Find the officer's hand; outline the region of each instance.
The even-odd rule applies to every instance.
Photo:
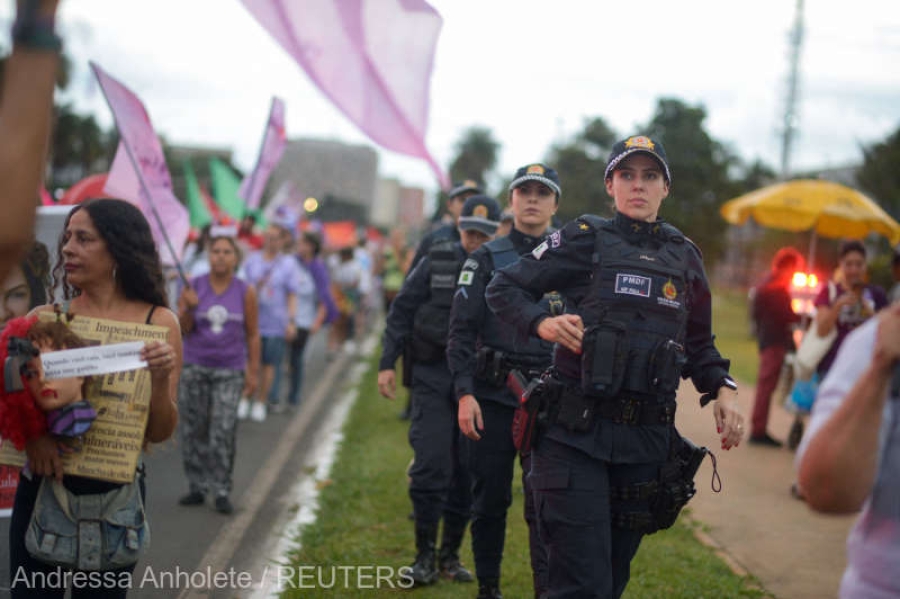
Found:
[[[481,409],[476,399],[473,395],[469,394],[460,398],[458,412],[458,422],[460,430],[464,435],[473,440],[478,441],[481,437],[477,431],[484,429]]]
[[[563,315],[547,318],[540,322],[536,331],[539,337],[549,342],[558,343],[576,354],[580,354],[582,349],[582,341],[584,326],[581,317],[573,314],[563,314]]]
[[[395,399],[396,382],[395,381],[395,371],[391,369],[388,369],[379,371],[377,381],[379,393],[384,397],[393,400]]]
[[[719,389],[717,397],[713,404],[713,409],[716,422],[717,432],[721,435],[722,449],[727,450],[740,444],[743,436],[743,417],[738,408],[737,391],[724,386]]]

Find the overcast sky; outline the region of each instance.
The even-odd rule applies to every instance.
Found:
[[[749,162],[758,157],[777,169],[780,157],[778,129],[784,102],[788,69],[788,36],[794,17],[795,1],[646,0],[642,2],[495,0],[432,0],[445,20],[436,53],[427,144],[441,165],[447,166],[462,131],[472,125],[487,126],[502,145],[499,174],[507,177],[520,165],[543,158],[550,145],[579,131],[585,118],[601,116],[624,136],[638,132],[637,125],[650,119],[658,97],[669,96],[704,105],[708,111],[707,130]],[[91,58],[142,96],[157,130],[175,144],[228,146],[234,149],[236,165],[247,170],[254,162],[272,94],[284,98],[289,137],[326,137],[353,143],[369,143],[366,137],[323,97],[302,71],[236,0],[62,0],[61,21],[66,44],[76,62],[76,79],[66,97],[83,110],[93,111],[104,126],[112,126],[112,117],[86,66]],[[798,135],[791,163],[798,169],[846,165],[860,160],[859,144],[881,140],[900,126],[900,3],[893,0],[806,0],[802,54]],[[437,185],[424,163],[381,150],[380,174],[432,189]],[[0,18],[10,19],[11,1],[0,7]]]

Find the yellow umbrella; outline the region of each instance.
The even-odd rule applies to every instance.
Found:
[[[861,238],[871,233],[877,233],[889,239],[892,246],[900,242],[900,225],[870,198],[858,191],[840,184],[824,180],[793,180],[765,187],[729,201],[721,206],[720,213],[730,224],[743,225],[751,215],[759,225],[777,229],[797,232],[811,230],[816,234],[831,238]]]

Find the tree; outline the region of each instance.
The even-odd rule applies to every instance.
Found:
[[[472,126],[464,132],[456,147],[456,157],[450,164],[450,176],[452,181],[458,181],[468,179],[473,179],[483,184],[486,176],[493,170],[496,165],[500,144],[493,139],[491,130],[485,127],[477,126]]]
[[[883,141],[862,148],[864,161],[856,174],[856,180],[861,189],[868,194],[896,219],[900,219],[900,168],[900,126],[898,129]]]
[[[602,117],[594,117],[584,123],[584,129],[575,136],[573,140],[565,144],[553,146],[548,155],[547,164],[556,169],[560,178],[562,194],[558,212],[559,219],[564,222],[586,213],[611,216],[611,200],[606,193],[603,175],[609,150],[617,139],[617,134],[610,128]]]
[[[669,195],[662,205],[661,216],[680,229],[701,247],[708,261],[715,261],[724,248],[726,227],[718,211],[722,203],[740,194],[743,188],[739,182],[732,180],[729,173],[741,165],[738,158],[725,146],[711,138],[704,128],[706,110],[702,105],[690,106],[675,98],[660,98],[655,113],[642,132],[659,141],[664,145],[673,179]]]
[[[500,145],[493,137],[492,131],[486,127],[472,126],[464,131],[455,147],[456,156],[450,163],[449,174],[452,182],[462,181],[468,179],[475,180],[483,187],[488,174],[495,168]],[[438,190],[436,205],[432,220],[437,221],[445,211],[446,194]]]

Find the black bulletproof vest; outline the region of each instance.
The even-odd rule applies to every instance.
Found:
[[[665,224],[654,248],[640,247],[628,241],[610,220],[594,217],[589,220],[597,229],[594,253],[591,288],[579,307],[585,327],[585,341],[596,345],[586,348],[581,368],[606,370],[617,380],[613,387],[613,394],[629,392],[666,396],[672,395],[677,387],[684,356],[683,344],[689,307],[688,286],[691,276],[688,270],[688,242],[676,228]],[[594,347],[599,348],[595,357],[586,357]],[[604,342],[596,341],[606,335]]]
[[[551,364],[553,344],[534,336],[528,336],[526,340],[518,336],[515,328],[499,320],[489,308],[486,312],[486,322],[480,337],[480,345],[502,352],[511,362],[524,366],[534,366],[547,367]],[[500,269],[519,260],[520,256],[517,252],[511,240],[507,236],[490,241],[484,245],[491,254],[495,272]],[[540,303],[549,313],[549,299],[545,296]]]
[[[459,272],[465,256],[456,242],[444,240],[430,248],[428,255],[430,263],[430,299],[417,309],[414,319],[413,334],[417,341],[424,341],[434,346],[445,347],[448,339],[450,310]]]

